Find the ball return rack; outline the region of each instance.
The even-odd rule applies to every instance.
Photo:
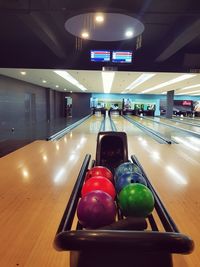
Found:
[[[72,228],[77,208],[84,179],[89,166],[101,165],[109,168],[114,173],[115,168],[122,163],[128,161],[127,136],[125,132],[100,132],[97,137],[96,156],[96,160],[91,160],[91,155],[87,154],[84,160],[64,213],[57,231],[54,241],[54,246],[57,251],[70,251],[70,267],[120,267],[124,266],[137,267],[173,267],[172,254],[188,254],[192,252],[194,247],[194,243],[192,239],[184,234],[180,233],[175,223],[157,194],[136,156],[131,156],[131,161],[140,168],[149,188],[153,194],[155,201],[155,207],[153,213],[146,218],[124,218],[118,206],[117,198],[116,197],[117,213],[117,221],[112,225],[96,229],[83,229],[78,221],[76,227]]]

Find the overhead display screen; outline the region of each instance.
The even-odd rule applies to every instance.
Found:
[[[132,63],[132,51],[113,51],[112,56],[112,62],[115,63]]]
[[[98,62],[109,62],[110,60],[110,53],[111,55],[110,51],[106,50],[91,50],[90,53],[91,57],[91,61]]]

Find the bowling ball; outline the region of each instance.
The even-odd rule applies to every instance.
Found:
[[[146,180],[144,178],[140,173],[127,172],[123,174],[117,179],[116,184],[116,190],[118,194],[126,185],[133,183],[137,183],[142,184],[146,186],[147,186]]]
[[[111,181],[104,177],[99,176],[97,177],[93,177],[86,181],[83,186],[82,188],[81,195],[83,196],[92,191],[97,190],[101,190],[107,193],[114,199],[115,199],[116,193],[115,189]]]
[[[129,184],[123,188],[119,194],[119,205],[122,211],[125,216],[142,217],[146,217],[153,211],[154,205],[154,198],[152,192],[145,186],[141,184]]]
[[[82,197],[78,204],[77,211],[77,213],[78,219],[81,225],[86,228],[96,228],[112,224],[115,220],[116,212],[116,207],[114,202],[111,196],[103,191],[97,190],[93,191]]]
[[[119,177],[123,174],[127,172],[136,172],[141,174],[142,176],[142,173],[140,169],[136,164],[130,162],[126,162],[121,164],[117,167],[117,168],[115,172],[115,181],[117,181],[118,177]]]
[[[108,168],[101,166],[96,166],[92,168],[87,172],[85,180],[87,180],[93,177],[94,176],[101,176],[105,177],[111,181],[113,181],[113,177],[112,173]]]

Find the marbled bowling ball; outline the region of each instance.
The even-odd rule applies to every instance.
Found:
[[[81,225],[86,228],[91,228],[93,229],[111,224],[115,221],[116,211],[116,207],[115,203],[110,195],[102,191],[98,190],[89,193],[82,197],[78,204],[77,211],[77,213],[78,219]]]

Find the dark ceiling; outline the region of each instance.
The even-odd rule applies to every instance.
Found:
[[[119,49],[132,50],[134,54],[134,58],[132,64],[126,65],[118,65],[118,70],[147,71],[188,72],[194,72],[200,70],[200,1],[186,0],[111,0],[106,1],[85,0],[0,0],[0,67],[37,68],[52,68],[91,69],[101,70],[103,63],[90,62],[89,49],[106,49],[115,50]],[[70,34],[64,29],[64,24],[67,19],[78,14],[98,11],[127,14],[140,20],[144,24],[145,29],[142,35],[141,47],[137,49],[137,37],[125,41],[105,42],[100,42],[85,40],[81,40]]]

